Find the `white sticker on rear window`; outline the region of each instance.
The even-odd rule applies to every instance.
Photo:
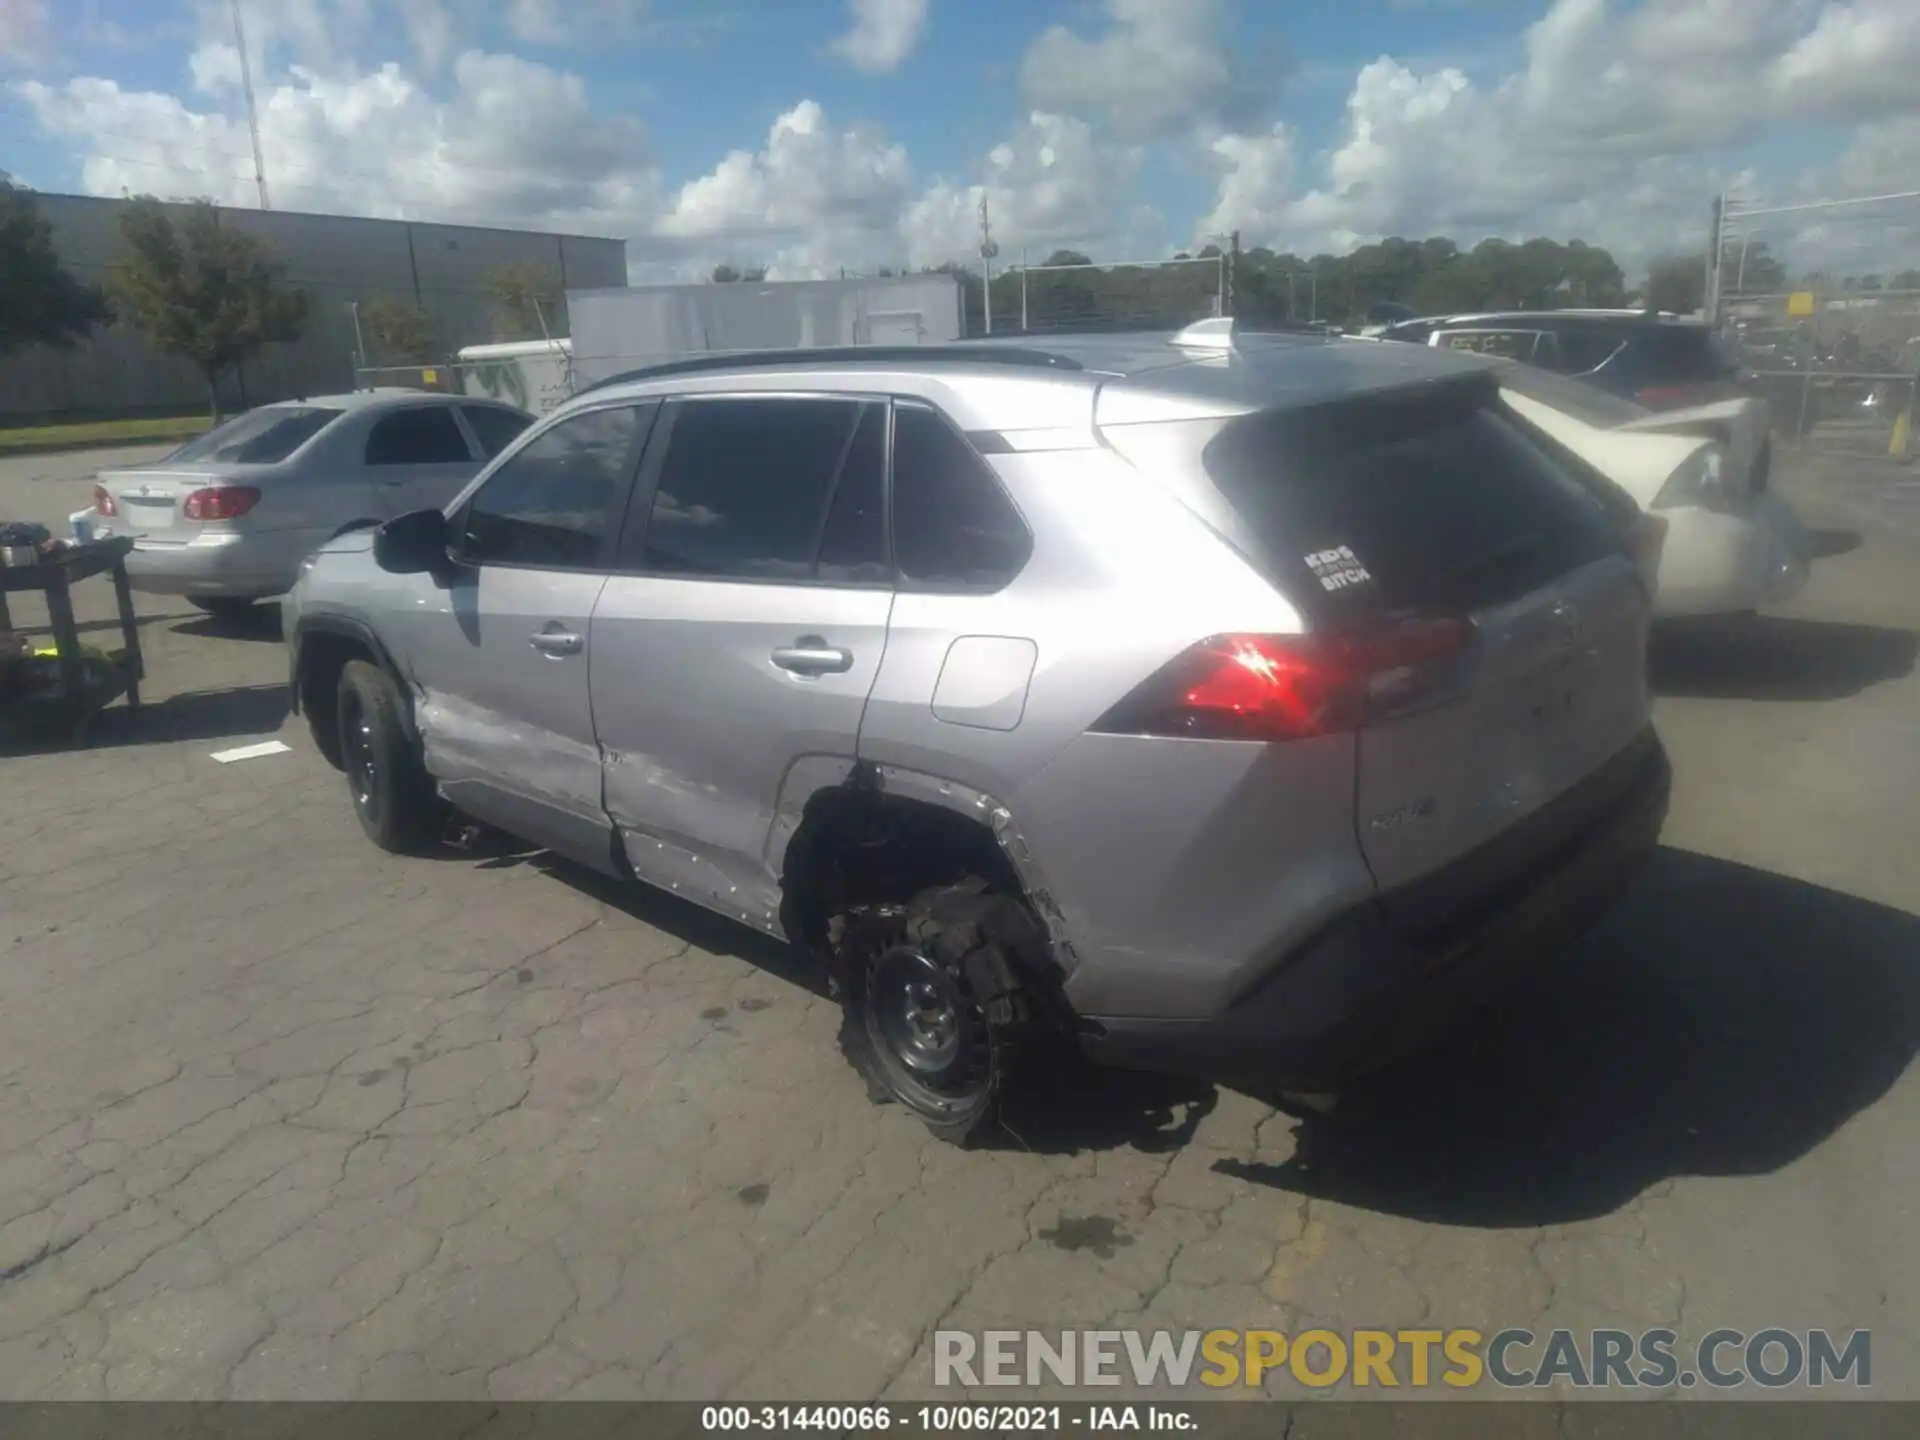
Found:
[[[1360,562],[1350,547],[1344,545],[1307,554],[1303,557],[1306,564],[1327,591],[1336,591],[1371,582],[1371,574]]]

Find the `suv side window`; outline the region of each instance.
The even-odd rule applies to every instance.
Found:
[[[449,406],[428,406],[397,410],[381,417],[369,431],[364,462],[371,467],[395,465],[463,463],[474,458]]]
[[[731,579],[845,583],[883,581],[888,578],[883,518],[885,406],[852,398],[689,399],[674,406],[643,536],[622,544],[622,565],[649,572]]]
[[[955,429],[929,406],[903,401],[895,406],[892,475],[892,533],[895,561],[903,579],[922,588],[996,589],[1014,579],[1031,554],[1032,536],[990,467]]]
[[[488,460],[499,454],[532,423],[531,417],[498,407],[469,405],[461,407],[463,414],[480,442],[484,454]]]
[[[653,406],[621,406],[590,411],[567,418],[535,438],[498,468],[471,497],[458,524],[460,558],[469,564],[588,569],[604,563],[606,540],[625,500],[626,483]]]

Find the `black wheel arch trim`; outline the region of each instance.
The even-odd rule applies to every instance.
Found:
[[[403,708],[403,719],[414,738],[418,738],[411,707],[411,692],[390,652],[373,628],[364,622],[348,616],[321,614],[301,617],[296,623],[289,647],[289,703],[293,715],[301,713],[301,676],[303,671],[306,641],[312,635],[328,635],[351,640],[363,646],[380,666],[392,676],[406,703]]]

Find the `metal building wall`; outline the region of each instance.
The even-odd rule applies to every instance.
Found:
[[[352,388],[355,341],[349,303],[385,294],[422,305],[435,317],[437,346],[447,352],[492,338],[492,304],[482,285],[486,272],[507,263],[541,263],[560,269],[565,287],[621,286],[626,282],[625,240],[286,212],[221,208],[220,220],[270,245],[290,281],[313,292],[313,312],[304,337],[294,344],[274,346],[222,383],[223,406]],[[113,326],[69,349],[34,347],[0,359],[0,417],[19,419],[58,415],[114,415],[189,408],[206,403],[204,383],[191,364],[152,352],[136,334]],[[85,282],[102,283],[121,249],[118,215],[125,201],[41,193],[35,197],[64,263]]]

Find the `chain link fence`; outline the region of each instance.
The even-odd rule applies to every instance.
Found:
[[[1223,315],[1228,311],[1228,278],[1226,257],[1220,255],[1146,262],[1020,265],[992,279],[992,333],[1040,334],[1110,330],[1176,329],[1200,319]]]
[[[1723,200],[1715,310],[1732,353],[1756,378],[1771,404],[1776,433],[1791,443],[1844,453],[1911,459],[1920,449],[1920,438],[1913,434],[1920,395],[1920,192],[1770,207],[1746,205],[1731,197]]]

